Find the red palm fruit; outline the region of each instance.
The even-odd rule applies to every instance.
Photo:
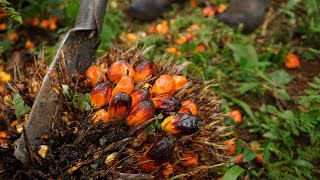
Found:
[[[163,130],[169,133],[174,134],[178,134],[187,135],[192,134],[198,131],[198,124],[200,120],[201,119],[197,116],[195,116],[188,114],[179,114],[175,116],[170,116],[164,119],[164,120],[161,124]]]
[[[174,75],[173,78],[175,82],[175,86],[177,90],[178,89],[180,88],[187,83],[187,78],[183,76],[178,75]]]
[[[8,135],[6,131],[0,131],[0,143],[5,143],[7,141]]]
[[[90,92],[91,98],[91,105],[94,107],[100,107],[106,105],[109,101],[111,97],[112,88],[110,84],[108,83],[102,83],[93,88],[94,89]]]
[[[138,125],[143,123],[147,121],[153,117],[155,112],[155,107],[151,100],[147,100],[141,102],[135,106],[133,108],[130,113],[126,119],[127,125],[132,126]]]
[[[224,151],[230,155],[234,155],[235,154],[236,144],[234,140],[232,139],[230,140],[228,140],[224,142],[224,144],[226,147],[226,149]]]
[[[197,115],[197,108],[196,104],[189,100],[184,100],[186,101],[182,101],[181,106],[182,106],[181,109],[177,112],[179,113],[183,113],[188,114]]]
[[[244,154],[240,153],[242,154],[238,154],[235,159],[235,164],[240,165],[242,162]]]
[[[148,77],[150,77],[154,75],[156,71],[156,66],[152,60],[146,60],[144,61],[138,65],[137,66],[135,69],[134,80],[137,82],[135,83],[139,83],[144,80]]]
[[[177,112],[181,107],[181,102],[177,97],[173,96],[158,96],[153,98],[152,99],[152,100],[155,105],[156,109],[157,109],[165,113],[172,112]]]
[[[113,90],[112,92],[112,96],[113,96],[118,93],[120,92],[124,92],[128,94],[131,94],[134,88],[134,81],[131,76],[125,75],[125,77],[124,75]]]
[[[129,113],[131,108],[132,100],[131,96],[128,94],[123,92],[119,92],[114,96],[112,96],[110,101],[109,104],[109,114],[110,120],[122,120],[126,118]]]
[[[144,87],[145,88],[142,88],[136,91],[131,94],[132,100],[132,107],[134,107],[139,103],[145,100],[149,100],[151,97],[151,93],[148,88]]]
[[[170,161],[174,152],[175,144],[174,140],[171,138],[163,137],[162,139],[155,143],[155,144],[150,150],[147,154],[147,156],[154,160],[157,165],[161,165],[162,164]]]
[[[167,75],[161,75],[155,82],[152,88],[152,94],[157,95],[170,95],[174,94],[175,90],[176,90],[175,83],[174,79],[171,76]]]
[[[255,159],[257,163],[262,164],[264,160],[263,159],[263,153],[259,153],[257,154]]]
[[[183,159],[182,164],[182,166],[186,167],[191,166],[197,166],[198,164],[198,154],[196,153],[182,153],[181,155]]]
[[[133,78],[134,76],[134,70],[131,65],[127,62],[123,60],[121,60],[112,64],[108,70],[108,77],[112,82],[116,84],[121,80],[122,76],[127,75]],[[128,72],[130,73],[127,73]]]
[[[158,164],[157,166],[154,160],[150,160],[152,159],[146,155],[144,155],[138,158],[138,162],[140,162],[140,166],[143,171],[146,172],[151,172],[159,169],[160,167]]]
[[[89,67],[86,72],[86,76],[90,81],[92,86],[97,86],[95,85],[102,81],[106,82],[107,80],[105,74],[103,70],[100,66],[94,65],[93,65]]]

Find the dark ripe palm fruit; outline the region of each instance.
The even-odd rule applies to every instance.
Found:
[[[173,96],[159,96],[152,98],[152,100],[155,105],[156,109],[165,113],[172,112],[177,112],[181,107],[181,102],[177,97]]]
[[[145,100],[149,100],[151,97],[151,93],[147,87],[143,87],[145,88],[142,88],[136,91],[131,94],[132,100],[132,107],[134,107],[139,103]]]
[[[160,95],[173,95],[176,89],[175,85],[175,81],[174,80],[171,76],[167,75],[161,75],[155,82],[152,87],[152,94],[155,95],[159,96]]]
[[[144,61],[138,65],[137,66],[135,69],[134,80],[135,80],[137,84],[146,79],[146,78],[154,75],[156,71],[156,66],[152,60],[146,60]]]
[[[131,109],[132,99],[130,95],[126,93],[122,92],[118,92],[115,96],[112,96],[110,101],[109,104],[109,108],[108,113],[109,111],[109,116],[110,120],[121,120],[125,119],[128,115]]]
[[[112,92],[112,96],[113,96],[119,92],[124,92],[128,94],[131,94],[134,88],[134,81],[131,76],[126,75],[124,76],[123,76],[115,87]]]
[[[174,116],[170,116],[164,119],[164,120],[161,124],[163,130],[167,132],[172,134],[176,134],[189,135],[194,133],[198,131],[198,123],[200,122],[200,118],[197,116],[192,115],[188,114],[179,113],[178,115]]]
[[[103,70],[100,66],[94,65],[93,65],[89,67],[86,72],[86,76],[87,78],[90,82],[92,86],[97,86],[95,85],[102,81],[106,82],[107,80],[105,74]]]
[[[108,104],[109,101],[111,97],[112,88],[110,84],[108,83],[102,83],[93,88],[94,89],[90,92],[91,98],[90,96],[91,104],[94,107],[100,107],[105,105]]]
[[[175,142],[172,138],[164,137],[162,139],[157,142],[156,143],[150,150],[147,154],[152,160],[155,160],[156,164],[160,164],[159,165],[170,161],[172,157],[174,150],[175,146]]]
[[[121,60],[112,64],[108,70],[108,74],[107,72],[108,77],[112,82],[116,84],[120,81],[123,76],[127,75],[133,78],[134,76],[134,70],[131,65],[127,62],[123,60]],[[130,73],[127,73],[128,72]]]
[[[138,125],[149,120],[149,119],[153,118],[155,111],[155,107],[151,100],[147,100],[141,102],[135,106],[133,108],[130,113],[126,119],[127,125],[132,126]]]

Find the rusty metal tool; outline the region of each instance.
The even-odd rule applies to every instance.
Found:
[[[24,126],[25,130],[19,140],[14,153],[15,157],[24,163],[29,163],[30,158],[27,152],[25,140],[28,140],[28,143],[31,147],[39,145],[40,141],[40,136],[48,132],[51,126],[53,118],[59,110],[59,94],[51,87],[61,84],[57,75],[61,69],[61,64],[63,64],[68,77],[84,73],[87,68],[94,62],[97,48],[100,42],[100,35],[102,28],[105,13],[108,0],[82,0],[80,6],[74,28],[70,29],[66,34],[59,47],[43,81],[41,87],[32,107],[27,124]]]

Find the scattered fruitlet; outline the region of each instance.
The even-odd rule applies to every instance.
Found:
[[[90,82],[92,86],[96,86],[99,83],[103,81],[106,82],[107,80],[105,74],[103,70],[100,66],[94,65],[93,65],[89,67],[86,72],[86,77]]]
[[[188,114],[197,115],[197,107],[195,103],[189,100],[184,100],[186,101],[182,101],[181,106],[182,106],[180,110],[179,109],[178,113],[183,113]]]
[[[93,114],[91,119],[93,123],[98,123],[100,121],[108,121],[109,119],[109,113],[103,109],[101,109],[99,110],[94,113]]]
[[[134,76],[134,70],[131,65],[127,62],[123,60],[121,60],[112,64],[108,70],[108,74],[107,72],[108,77],[113,83],[117,84],[123,76],[127,75],[133,78]],[[129,70],[129,74],[128,72]]]
[[[8,73],[7,73],[4,71],[0,71],[0,83],[5,83],[12,80],[12,76]]]
[[[155,112],[155,107],[151,100],[147,100],[141,102],[135,106],[133,108],[130,113],[126,119],[127,125],[132,126],[138,125],[143,123],[147,121],[153,117]]]
[[[234,121],[235,122],[238,124],[240,124],[242,121],[242,116],[240,111],[238,110],[234,110],[230,112],[230,116]]]
[[[108,83],[102,83],[93,88],[93,89],[90,94],[91,95],[90,99],[91,101],[91,105],[94,107],[100,107],[108,104],[111,97],[111,95],[112,89],[110,84]]]
[[[162,139],[155,143],[155,144],[150,150],[147,154],[151,159],[155,160],[156,164],[159,165],[160,165],[167,162],[171,160],[172,156],[174,151],[175,143],[173,139],[168,137],[163,137]]]
[[[130,95],[126,93],[122,92],[120,92],[115,95],[111,97],[111,99],[109,103],[109,118],[112,120],[122,120],[126,118],[129,113],[131,109],[132,99]]]
[[[259,153],[257,154],[255,159],[257,163],[262,164],[264,162],[263,159],[263,153]]]
[[[161,75],[155,82],[152,87],[152,89],[151,89],[153,94],[158,96],[161,95],[170,95],[174,94],[175,90],[176,90],[175,83],[174,79],[171,76],[167,75]]]
[[[226,147],[226,149],[224,151],[230,155],[234,155],[235,154],[236,144],[234,140],[232,139],[230,140],[228,140],[224,142],[224,144]]]
[[[178,134],[187,135],[195,133],[199,130],[198,125],[199,121],[200,123],[200,119],[199,117],[188,114],[180,114],[179,112],[179,114],[167,117],[164,120],[161,124],[163,130],[169,133],[174,134]]]
[[[284,62],[285,66],[289,69],[294,69],[300,67],[300,61],[298,57],[294,54],[288,54],[286,57],[285,61]]]
[[[239,165],[243,163],[242,162],[244,154],[240,153],[242,154],[238,154],[235,158],[235,164]]]
[[[134,79],[136,83],[139,83],[149,77],[151,77],[155,74],[156,70],[156,66],[152,60],[144,60],[144,61],[137,65],[135,69]]]

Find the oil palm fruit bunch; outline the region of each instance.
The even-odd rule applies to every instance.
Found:
[[[195,179],[214,178],[219,176],[214,173],[213,168],[226,162],[229,155],[226,150],[225,138],[233,132],[223,124],[224,117],[220,112],[221,99],[208,91],[213,82],[203,80],[197,75],[187,71],[188,62],[180,63],[171,60],[154,61],[143,56],[144,49],[135,48],[125,51],[121,51],[116,48],[99,59],[95,65],[90,66],[85,74],[73,77],[70,83],[56,89],[61,95],[61,102],[62,113],[54,119],[51,131],[41,137],[42,142],[40,146],[35,148],[33,153],[36,163],[30,168],[23,166],[11,167],[10,162],[20,163],[19,161],[10,159],[3,161],[9,172],[20,172],[15,177],[22,177],[26,174],[31,178],[99,178],[114,179],[118,178],[135,179],[165,179],[178,177]],[[28,99],[32,102],[35,98],[30,98],[27,91],[19,91],[24,99]],[[14,132],[14,127],[10,127],[11,133],[7,137],[18,137]],[[5,180],[12,176],[4,176]],[[14,88],[18,84],[13,83]]]

